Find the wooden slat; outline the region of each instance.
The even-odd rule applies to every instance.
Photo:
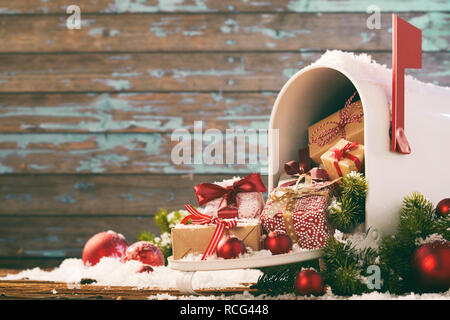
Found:
[[[141,217],[31,217],[0,217],[0,256],[13,257],[38,257],[57,258],[76,257],[80,258],[84,245],[89,238],[96,233],[109,230],[113,230],[124,235],[129,244],[135,242],[142,231],[154,232],[159,234],[159,228],[155,225],[153,217],[149,216]]]
[[[81,29],[68,30],[65,16],[23,16],[19,19],[15,16],[0,16],[0,38],[0,52],[100,52],[111,51],[115,52],[202,51],[294,51],[310,49],[324,49],[331,48],[351,51],[358,50],[391,50],[392,36],[389,31],[392,24],[391,14],[381,14],[381,29],[368,29],[367,24],[368,14],[364,13],[347,14],[333,13],[317,14],[278,13],[274,14],[252,14],[226,15],[222,14],[154,15],[137,14],[120,16],[112,15],[91,15],[84,18]],[[433,51],[448,50],[449,35],[447,31],[450,27],[450,13],[405,13],[401,17],[422,29],[424,38],[423,51]]]
[[[6,54],[0,56],[0,92],[86,92],[135,91],[244,91],[279,91],[283,85],[296,71],[320,58],[321,52],[309,52],[307,53],[171,53],[145,54],[49,54],[42,55],[26,54]],[[408,74],[412,74],[421,80],[446,85],[450,84],[448,73],[449,52],[423,53],[423,68],[419,70],[408,70]],[[371,55],[378,63],[391,65],[391,52],[376,52]]]
[[[129,299],[136,300],[148,300],[149,296],[154,296],[158,294],[167,294],[173,296],[179,296],[186,295],[174,288],[165,289],[151,288],[146,289],[133,287],[121,286],[109,286],[83,285],[70,283],[56,282],[21,280],[15,281],[0,281],[0,299],[76,299],[91,300],[89,299],[102,300],[123,300]],[[217,289],[201,288],[196,291],[201,295],[225,295],[240,294],[247,292],[256,291],[256,289],[249,289],[250,284],[240,287]]]
[[[137,175],[96,175],[92,176],[80,175],[7,175],[0,176],[0,216],[4,221],[8,221],[9,217],[21,216],[37,216],[41,215],[52,216],[70,216],[74,215],[95,216],[124,216],[128,215],[150,217],[161,207],[171,210],[182,209],[185,204],[197,204],[193,190],[193,186],[203,182],[213,182],[232,178],[232,175]],[[263,176],[263,181],[267,186],[267,176]]]
[[[0,96],[0,133],[71,132],[164,132],[169,133],[176,129],[193,130],[194,121],[203,120],[205,130],[213,128],[224,131],[229,128],[267,128],[270,114],[277,92],[253,93],[228,93],[213,92],[209,93],[160,93],[100,94],[7,94]]]
[[[370,5],[377,5],[384,11],[406,12],[417,11],[450,11],[450,4],[445,0],[399,0],[395,1],[389,0],[316,0],[312,1],[298,0],[254,0],[250,1],[234,0],[221,1],[213,0],[192,0],[170,1],[143,0],[139,1],[127,0],[77,0],[76,4],[80,6],[82,13],[131,13],[178,12],[292,12],[365,12]],[[19,0],[12,1],[6,0],[0,0],[0,14],[58,14],[65,13],[69,3],[63,0],[41,1]]]
[[[6,134],[0,135],[0,173],[197,173],[247,173],[253,171],[259,171],[262,166],[267,166],[268,147],[268,129],[262,130],[250,130],[240,133],[236,130],[236,135],[225,132],[214,132],[212,136],[207,132],[200,137],[201,131],[197,134],[184,133],[178,134],[141,133],[123,134]],[[226,162],[232,155],[234,160]]]
[[[0,271],[0,277],[1,277],[14,272],[5,273],[5,269],[31,269],[37,267],[44,269],[50,268],[54,268],[60,265],[64,258],[48,258],[18,257],[19,256],[11,257],[0,257],[0,268],[5,268]],[[17,270],[18,273],[22,270]]]

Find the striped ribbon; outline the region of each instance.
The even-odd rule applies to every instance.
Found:
[[[339,117],[339,121],[325,121],[320,125],[312,132],[310,140],[309,145],[316,143],[322,147],[324,146],[340,135],[344,140],[346,137],[346,133],[345,128],[347,124],[359,122],[363,116],[363,110],[356,103],[352,103],[353,98],[355,97],[357,92],[355,92],[347,101],[344,107],[338,111]],[[355,106],[359,113],[353,114]]]
[[[202,225],[212,223],[216,225],[215,230],[206,250],[205,251],[201,259],[201,260],[205,260],[209,256],[215,253],[219,242],[224,234],[225,229],[230,229],[237,225],[237,219],[226,219],[226,220],[216,217],[214,217],[200,213],[191,205],[184,205],[185,209],[191,214],[185,217],[181,223],[186,224],[190,218],[193,224]]]

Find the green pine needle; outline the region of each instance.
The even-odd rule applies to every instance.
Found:
[[[368,291],[367,285],[361,280],[363,274],[366,269],[365,264],[360,261],[359,254],[349,242],[342,243],[333,237],[329,237],[327,245],[323,250],[323,257],[325,264],[325,269],[322,273],[325,283],[331,286],[331,288],[334,294],[345,296],[349,296],[355,294],[360,294]]]
[[[337,229],[345,233],[350,233],[361,223],[365,221],[365,203],[367,191],[367,180],[361,173],[352,172],[342,178],[342,188],[340,196],[337,199],[337,206],[330,206],[329,211],[329,222]]]

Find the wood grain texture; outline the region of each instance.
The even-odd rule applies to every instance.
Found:
[[[147,300],[151,296],[155,296],[158,294],[164,294],[172,296],[181,296],[186,295],[174,288],[165,289],[153,288],[141,288],[122,286],[109,286],[83,285],[76,283],[50,282],[42,281],[19,280],[13,281],[0,281],[0,300],[17,299],[72,299],[95,300]],[[224,295],[241,294],[245,292],[257,291],[249,288],[252,283],[248,283],[240,287],[235,287],[219,289],[200,288],[196,290],[199,295]]]
[[[377,5],[384,11],[406,12],[419,11],[450,11],[450,4],[445,0],[398,0],[394,1],[390,0],[282,0],[254,0],[250,1],[234,0],[221,1],[213,0],[192,0],[170,1],[146,0],[77,0],[76,4],[80,6],[82,13],[148,13],[171,12],[206,12],[210,13],[223,12],[346,12],[365,12],[370,5]],[[5,0],[0,0],[0,14],[14,15],[19,14],[58,14],[65,13],[69,4],[63,0],[40,1],[24,0],[9,1]]]
[[[216,131],[203,133],[175,132],[171,134],[148,133],[112,134],[6,134],[0,135],[0,173],[6,173],[164,173],[168,174],[175,173],[248,173],[254,171],[259,171],[268,164],[268,129],[260,130],[248,129],[248,130],[225,132]]]
[[[323,52],[283,53],[195,53],[113,54],[44,54],[40,55],[28,54],[5,54],[0,57],[0,92],[90,92],[181,91],[186,92],[217,91],[271,91],[278,92],[287,80],[303,67],[317,60]],[[422,81],[435,83],[445,86],[450,84],[448,73],[448,64],[450,52],[423,53],[423,69],[407,71]],[[391,52],[373,52],[371,57],[379,63],[391,66]]]
[[[65,16],[21,16],[19,20],[14,16],[0,16],[0,36],[3,40],[0,44],[0,52],[145,52],[174,51],[178,52],[195,51],[293,51],[312,49],[337,49],[351,51],[390,50],[392,41],[391,27],[392,23],[391,14],[381,14],[381,29],[369,29],[367,25],[368,13],[352,14],[331,13],[317,14],[280,13],[266,14],[223,14],[153,15],[137,14],[120,16],[119,20],[116,15],[91,15],[82,20],[81,29],[68,30]],[[437,51],[448,50],[450,19],[450,14],[443,12],[405,13],[401,17],[423,30],[423,51]]]
[[[231,178],[235,175],[222,175],[218,174],[206,175],[67,175],[44,174],[46,175],[6,175],[0,176],[0,216],[5,222],[10,217],[25,216],[81,216],[98,218],[104,216],[141,216],[145,217],[152,216],[162,207],[172,211],[182,209],[185,204],[197,204],[193,188],[197,184],[204,182],[213,182]],[[262,176],[264,182],[267,186],[267,176]]]
[[[142,231],[155,232],[159,231],[154,222],[153,217],[149,216],[141,217],[99,217],[95,218],[77,217],[0,217],[0,256],[13,257],[35,257],[60,258],[75,257],[80,258],[86,241],[93,235],[101,231],[113,230],[124,235],[129,244],[135,242]]]
[[[177,93],[124,93],[112,94],[108,93],[98,94],[94,93],[80,94],[5,94],[0,97],[0,133],[73,132],[109,133],[116,132],[152,132],[169,133],[176,129],[185,129],[193,132],[194,121],[204,120],[204,130],[213,129],[224,131],[229,128],[267,128],[270,113],[277,94],[276,92],[249,93],[217,92],[206,93],[184,92]]]

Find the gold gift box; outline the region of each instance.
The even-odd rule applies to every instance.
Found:
[[[313,136],[318,134],[317,129],[322,126],[321,131],[330,129],[337,126],[336,122],[340,121],[339,111],[308,127],[309,147],[309,153],[310,157],[317,165],[320,164],[320,156],[323,154],[333,146],[342,138],[341,134],[336,135],[332,140],[322,146],[320,146],[317,142],[311,143]],[[357,142],[360,144],[364,145],[364,117],[362,116],[358,121],[349,123],[344,126],[345,135],[345,139],[352,142]],[[354,115],[362,112],[362,106],[361,101],[357,101],[349,105],[350,115]]]
[[[333,149],[341,149],[346,146],[349,141],[342,139],[332,147],[320,157],[321,162],[323,165],[329,176],[330,180],[336,179],[340,176],[334,164],[336,160],[334,156]],[[338,166],[341,171],[343,177],[352,171],[360,172],[359,171],[354,161],[346,157],[342,157],[338,162]],[[345,152],[358,158],[361,163],[362,168],[364,164],[364,146],[360,144],[356,148]]]
[[[191,253],[196,254],[203,254],[207,247],[213,235],[216,225],[214,224],[210,224],[206,225],[177,225],[173,228],[171,233],[172,237],[172,244],[173,258],[176,260],[184,257]],[[239,223],[231,229],[225,229],[224,236],[233,235],[243,241],[245,246],[257,251],[261,249],[261,244],[262,228],[259,220],[254,220],[250,222]]]

